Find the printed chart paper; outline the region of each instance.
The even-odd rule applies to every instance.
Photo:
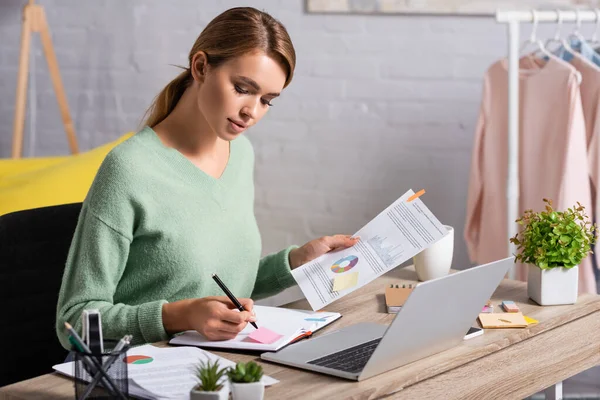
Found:
[[[206,351],[193,347],[159,348],[152,345],[143,345],[128,350],[124,361],[128,364],[129,391],[130,395],[146,399],[190,399],[190,390],[198,383],[196,369],[201,361],[219,361],[220,368],[234,366],[234,362]],[[55,371],[68,376],[74,376],[74,362],[69,362],[52,366]],[[263,375],[261,381],[267,386],[280,382],[269,376]],[[222,384],[229,385],[228,379],[222,378]],[[90,381],[90,377],[86,374],[83,379]]]
[[[292,274],[313,310],[317,310],[354,291],[401,264],[447,235],[448,231],[419,198],[408,201],[415,193],[409,190],[367,224],[354,234],[360,238],[357,244],[349,248],[324,254],[318,258],[293,270]],[[339,290],[334,290],[334,284],[341,274],[357,273],[357,283]]]

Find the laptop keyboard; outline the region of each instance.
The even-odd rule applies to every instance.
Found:
[[[308,362],[310,364],[326,367],[352,373],[359,373],[364,367],[380,341],[382,339],[380,338],[352,347],[343,350]]]

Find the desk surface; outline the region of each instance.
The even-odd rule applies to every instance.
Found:
[[[254,355],[213,352],[234,361],[255,360],[262,364],[266,374],[281,381],[265,391],[265,398],[272,399],[301,397],[310,393],[310,398],[338,399],[413,398],[477,399],[484,398],[522,398],[530,395],[600,363],[600,296],[581,295],[575,305],[540,307],[526,297],[526,283],[504,279],[492,297],[495,308],[503,300],[514,300],[525,314],[540,321],[524,329],[506,329],[490,330],[453,348],[361,382],[353,382],[303,370],[290,368],[262,361]],[[342,313],[343,317],[317,334],[321,334],[361,321],[389,324],[394,316],[387,314],[383,295],[385,287],[391,283],[416,282],[415,272],[411,267],[394,270],[325,308]],[[73,397],[73,385],[71,380],[56,374],[49,374],[0,388],[0,399],[67,399]],[[305,299],[287,305],[288,307],[310,309]]]

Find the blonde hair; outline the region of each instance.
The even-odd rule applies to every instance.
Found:
[[[205,28],[196,40],[188,56],[188,67],[167,85],[156,97],[146,113],[147,117],[144,124],[152,128],[165,119],[173,110],[184,92],[193,80],[190,69],[193,56],[200,51],[204,51],[207,56],[207,62],[212,67],[216,67],[235,57],[250,53],[254,51],[261,51],[279,63],[285,71],[287,75],[284,87],[288,86],[292,79],[296,61],[295,51],[293,45],[286,29],[280,22],[265,12],[249,7],[236,7],[228,10],[215,17]]]

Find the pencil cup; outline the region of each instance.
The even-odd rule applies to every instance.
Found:
[[[75,349],[71,350],[74,362],[75,394],[75,399],[79,400],[86,399],[128,399],[128,381],[127,364],[125,359],[128,346],[123,347],[121,350],[113,351],[118,341],[109,340],[105,340],[103,344],[104,353],[100,354],[95,354],[79,351]]]
[[[452,264],[454,244],[454,229],[450,226],[444,225],[448,232],[448,234],[428,248],[422,251],[413,257],[413,260],[418,279],[422,281],[430,280],[444,276],[448,274]]]

